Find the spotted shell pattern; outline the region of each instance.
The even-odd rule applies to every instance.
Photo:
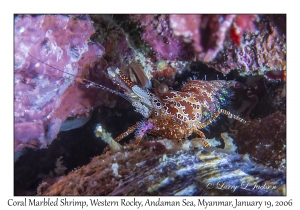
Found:
[[[182,87],[180,91],[170,91],[163,94],[159,94],[158,96],[162,103],[166,113],[171,115],[185,122],[201,121],[202,117],[202,112],[215,113],[218,108],[226,103],[225,97],[230,97],[230,92],[226,89],[232,86],[236,83],[233,81],[222,81],[218,80],[214,81],[205,81],[193,80],[188,82]]]
[[[198,124],[204,121],[211,116],[218,110],[220,106],[226,104],[225,97],[230,97],[230,91],[226,89],[235,84],[235,81],[222,81],[218,80],[214,81],[203,81],[193,80],[187,82],[181,89],[180,91],[169,91],[165,93],[159,93],[156,95],[158,99],[157,104],[160,103],[160,109],[153,112],[155,113],[150,120],[155,125],[149,133],[172,139],[183,139],[188,137],[191,133],[200,128]],[[203,117],[203,113],[208,113],[207,117]]]
[[[178,91],[170,90],[166,85],[162,84],[151,90],[139,87],[130,81],[119,69],[115,68],[116,69],[108,69],[108,73],[113,81],[124,89],[125,97],[127,99],[131,102],[136,111],[144,116],[144,120],[133,125],[125,132],[119,135],[115,140],[119,141],[135,130],[137,130],[136,141],[137,145],[142,139],[145,132],[166,138],[177,140],[185,139],[193,133],[196,133],[200,138],[205,147],[210,146],[205,140],[205,136],[201,129],[210,124],[222,113],[242,122],[247,122],[242,119],[221,108],[224,104],[225,106],[232,94],[229,89],[230,86],[235,86],[235,81],[223,81],[219,80],[213,81],[205,81],[193,80],[189,81]]]

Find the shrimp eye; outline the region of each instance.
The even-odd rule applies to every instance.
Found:
[[[169,89],[167,85],[163,83],[160,83],[157,88],[157,91],[160,93],[164,93],[168,92]]]

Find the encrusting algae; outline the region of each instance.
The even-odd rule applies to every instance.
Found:
[[[157,141],[149,141],[135,147],[131,144],[123,146],[122,151],[109,151],[101,155],[94,158],[89,164],[71,172],[62,178],[51,186],[47,182],[43,182],[38,188],[38,195],[108,195],[285,195],[285,177],[284,173],[264,167],[254,163],[245,155],[237,154],[227,150],[214,148],[205,149],[197,147],[200,145],[198,141],[192,141],[189,149],[182,149],[182,145],[173,141],[165,139]]]

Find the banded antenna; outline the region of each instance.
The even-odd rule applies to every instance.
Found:
[[[122,97],[123,98],[128,101],[131,102],[125,94],[119,92],[104,86],[96,83],[92,81],[82,78],[80,78],[77,76],[68,72],[66,72],[55,67],[44,62],[33,56],[29,53],[27,54],[36,60],[54,69],[69,75],[74,77],[76,81],[80,82],[81,83],[86,84],[87,87],[92,86],[93,88],[93,86],[109,92]],[[66,77],[65,79],[67,79]]]

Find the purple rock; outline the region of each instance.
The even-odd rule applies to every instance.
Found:
[[[99,44],[88,44],[88,40],[94,32],[94,28],[88,16],[82,16],[78,18],[60,15],[44,15],[32,16],[28,15],[20,16],[15,17],[15,84],[14,88],[15,132],[15,152],[24,147],[42,148],[47,146],[56,136],[63,121],[69,116],[86,115],[91,111],[85,107],[91,107],[92,99],[84,96],[86,91],[74,84],[76,77],[86,73],[90,68],[104,53],[104,48]]]

